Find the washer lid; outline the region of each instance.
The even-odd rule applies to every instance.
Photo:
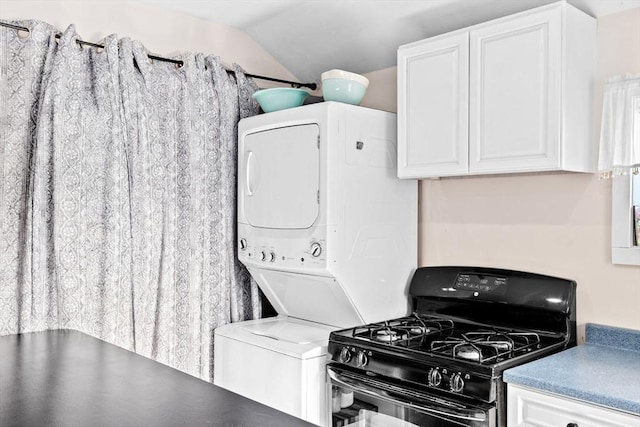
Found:
[[[309,344],[316,342],[320,342],[327,339],[327,331],[325,328],[315,327],[305,324],[306,325],[285,321],[280,319],[273,321],[247,325],[243,328],[254,335],[270,338],[276,340],[300,345]]]
[[[307,359],[326,356],[329,334],[337,328],[280,315],[276,317],[233,323],[215,329],[216,336],[223,337],[278,353],[301,359]]]

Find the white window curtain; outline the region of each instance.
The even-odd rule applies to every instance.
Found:
[[[611,77],[605,84],[601,130],[598,170],[603,178],[609,178],[615,175],[623,175],[631,173],[637,174],[640,167],[640,75],[632,75]]]

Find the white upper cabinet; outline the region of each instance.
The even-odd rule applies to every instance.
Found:
[[[592,136],[593,81],[595,61],[595,20],[564,1],[400,47],[398,53],[398,174],[400,178],[418,178],[483,174],[552,171],[594,172],[596,160],[595,140]]]

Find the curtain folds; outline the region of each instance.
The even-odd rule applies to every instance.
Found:
[[[235,77],[228,75],[219,58],[200,54],[184,54],[184,66],[150,60],[142,43],[113,35],[103,40],[104,49],[80,47],[74,27],[70,26],[56,42],[54,28],[37,21],[15,22],[32,30],[26,38],[14,30],[0,27],[1,104],[0,111],[0,334],[63,328],[80,330],[210,381],[213,371],[213,328],[227,323],[261,316],[258,289],[235,257],[236,162],[237,120],[258,113],[258,108],[250,96],[257,88],[237,66]]]

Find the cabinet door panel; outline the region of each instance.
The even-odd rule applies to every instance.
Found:
[[[468,32],[454,36],[419,44],[400,51],[398,60],[399,68],[399,114],[398,173],[401,178],[451,175],[467,173],[468,165]]]
[[[489,173],[494,172],[540,170],[557,168],[559,163],[561,56],[561,14],[546,11],[529,15],[476,30],[470,32],[470,149],[469,168],[471,172]]]
[[[640,427],[640,418],[626,413],[559,396],[536,391],[508,384],[507,427],[551,427],[566,426],[573,423],[581,427]]]

